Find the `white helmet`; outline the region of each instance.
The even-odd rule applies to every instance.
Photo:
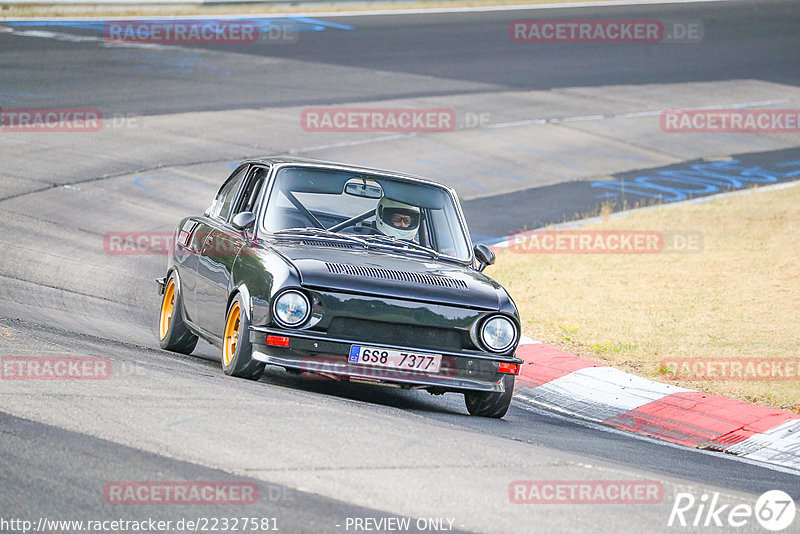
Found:
[[[412,240],[416,234],[420,223],[420,211],[418,207],[399,202],[382,197],[377,206],[376,223],[377,229],[384,234],[390,236],[406,240]]]

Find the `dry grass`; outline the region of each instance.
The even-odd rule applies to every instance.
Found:
[[[497,265],[486,271],[509,290],[520,309],[525,335],[641,376],[769,406],[797,411],[800,400],[800,380],[752,381],[677,381],[658,364],[665,358],[800,358],[800,186],[722,198],[705,203],[668,206],[634,213],[581,228],[611,230],[702,231],[703,251],[691,254],[521,254],[505,250],[498,255]]]

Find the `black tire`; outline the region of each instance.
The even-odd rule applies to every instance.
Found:
[[[226,317],[225,328],[223,332],[223,342],[221,362],[224,373],[231,376],[253,380],[259,380],[265,368],[265,363],[252,359],[252,345],[249,339],[249,318],[246,312],[246,306],[241,293],[237,293],[230,305]]]
[[[507,412],[513,396],[513,392],[515,381],[515,375],[509,374],[504,374],[503,379],[505,391],[501,393],[489,392],[468,392],[464,394],[466,406],[470,415],[493,418],[502,418]]]
[[[162,349],[189,355],[195,349],[198,339],[196,335],[190,331],[183,319],[182,297],[176,275],[173,271],[167,280],[165,287],[158,324],[160,345]]]

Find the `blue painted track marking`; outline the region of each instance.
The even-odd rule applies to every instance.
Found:
[[[757,184],[769,184],[800,175],[800,161],[775,162],[773,166],[792,170],[782,170],[765,168],[760,165],[742,166],[739,159],[732,160],[694,164],[685,169],[672,169],[655,171],[650,175],[638,176],[629,180],[607,181],[592,182],[590,187],[607,190],[598,194],[595,198],[608,198],[623,194],[658,199],[665,203],[681,201],[691,196],[712,194],[727,189],[740,189]]]

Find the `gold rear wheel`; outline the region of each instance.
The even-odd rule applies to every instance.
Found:
[[[198,338],[189,328],[184,320],[182,295],[180,289],[180,284],[177,274],[173,272],[168,278],[165,287],[157,326],[160,345],[162,349],[173,351],[185,354],[191,354],[196,345]]]
[[[174,310],[175,288],[175,284],[174,279],[170,278],[163,297],[159,323],[159,331],[160,339],[164,340],[168,333]]]

